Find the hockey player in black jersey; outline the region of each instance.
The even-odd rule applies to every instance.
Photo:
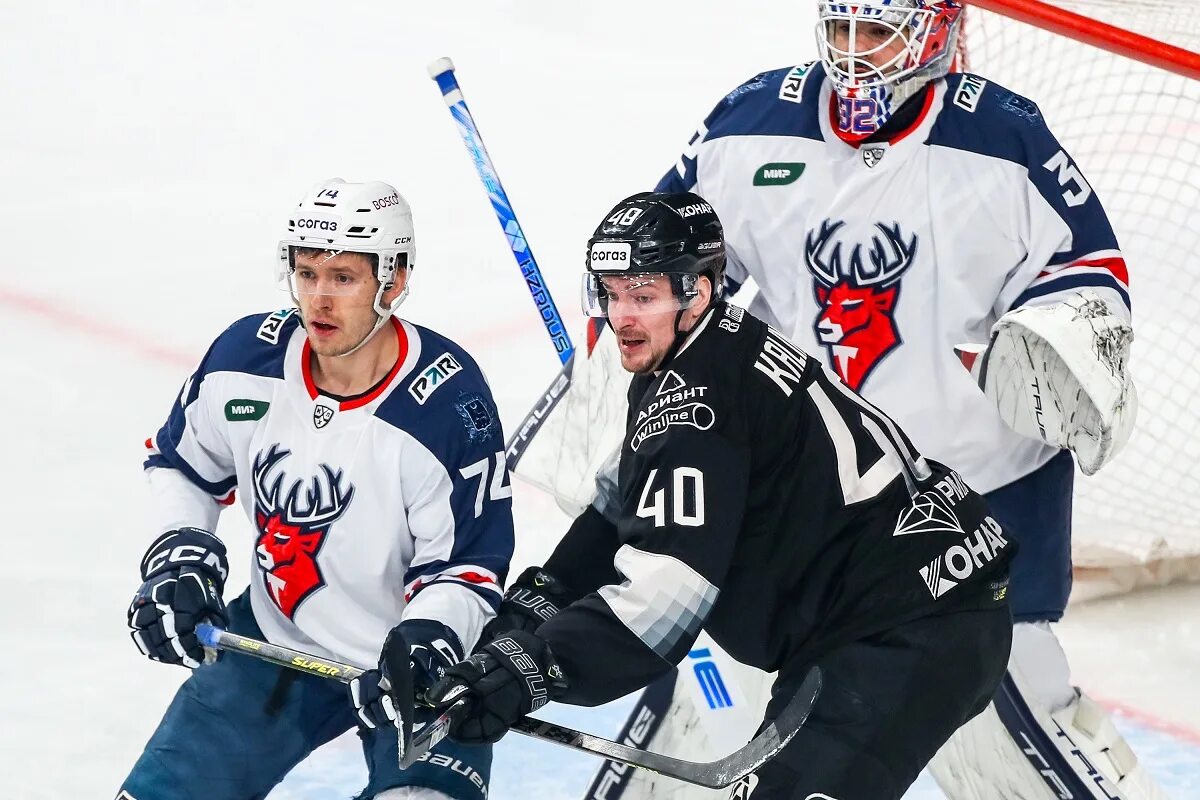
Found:
[[[766,714],[769,720],[784,706],[811,665],[822,666],[825,686],[804,729],[782,753],[752,776],[753,800],[818,797],[846,800],[898,799],[949,734],[986,706],[1004,674],[1012,632],[1007,600],[1007,564],[1015,549],[980,497],[946,466],[924,459],[891,420],[844,385],[836,376],[758,319],[719,298],[726,252],[720,223],[710,205],[692,193],[641,193],[622,202],[606,216],[589,243],[583,302],[589,314],[606,316],[617,338],[623,366],[633,373],[627,427],[616,475],[599,475],[599,497],[573,524],[544,567],[530,569],[511,587],[477,654],[453,667],[428,697],[442,707],[470,691],[469,714],[450,733],[462,742],[496,741],[516,718],[551,700],[583,705],[602,704],[645,686],[683,659],[702,627],[736,659],[778,676]]]

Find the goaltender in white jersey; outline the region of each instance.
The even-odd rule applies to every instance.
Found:
[[[229,655],[211,664],[195,638],[194,625],[206,619],[238,633],[335,660],[373,667],[393,638],[410,647],[414,689],[422,693],[440,670],[468,653],[495,610],[513,549],[513,521],[499,416],[486,381],[472,358],[450,339],[393,315],[406,295],[416,258],[411,213],[405,199],[389,184],[328,181],[314,188],[290,214],[277,253],[278,278],[298,307],[238,320],[217,338],[178,396],[162,429],[149,441],[146,468],[156,504],[157,536],[141,563],[142,582],[128,615],[134,641],[151,659],[194,667],[122,788],[121,799],[193,798],[197,786],[209,800],[245,800],[263,796],[310,752],[359,723],[370,782],[358,798],[486,798],[491,749],[445,743],[407,771],[398,769],[395,710],[374,669],[346,688],[332,681]],[[214,532],[221,507],[239,502],[255,530],[248,591],[225,607],[226,547]]]
[[[764,73],[733,91],[705,121],[700,133],[660,188],[686,186],[707,199],[726,222],[738,262],[733,279],[755,278],[760,291],[752,310],[764,313],[806,351],[824,358],[849,386],[904,419],[916,442],[958,468],[967,480],[987,491],[1026,476],[1059,452],[1057,444],[1020,435],[1009,426],[964,370],[953,349],[959,343],[987,343],[997,322],[1013,309],[1061,303],[1086,288],[1121,322],[1130,316],[1127,270],[1112,230],[1087,180],[1050,133],[1033,103],[977,76],[958,74],[935,82],[917,103],[911,123],[883,139],[857,145],[839,138],[833,113],[834,88],[820,62]]]

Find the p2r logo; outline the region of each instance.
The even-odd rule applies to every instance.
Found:
[[[408,390],[411,396],[416,400],[419,405],[424,405],[431,394],[447,380],[462,370],[461,364],[450,353],[444,353],[439,356],[428,366],[410,383]]]
[[[728,689],[708,648],[701,648],[688,652],[688,658],[697,661],[692,667],[695,677],[702,691],[710,709],[731,708],[734,704]]]

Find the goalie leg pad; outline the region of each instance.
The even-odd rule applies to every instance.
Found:
[[[992,706],[953,735],[929,765],[932,773],[949,800],[1056,800],[1060,798],[1091,798],[1095,800],[1161,800],[1165,796],[1145,771],[1102,707],[1070,685],[1066,659],[1048,623],[1015,625],[1013,654],[1008,672]]]

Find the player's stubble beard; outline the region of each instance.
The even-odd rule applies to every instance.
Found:
[[[316,317],[331,322],[338,327],[333,336],[321,336],[313,330],[308,321],[313,318],[313,310],[302,301],[300,310],[306,326],[306,331],[311,351],[318,356],[333,358],[343,356],[361,343],[373,328],[377,317],[372,302],[348,304],[340,309],[337,303],[332,303],[317,313]]]
[[[618,340],[625,338],[641,338],[643,342],[634,353],[630,354],[621,349],[619,353],[622,366],[626,371],[635,374],[647,374],[657,369],[670,346],[670,341],[659,345],[649,330],[635,324],[631,324],[624,327],[621,331],[616,333]]]
[[[673,349],[677,341],[687,336],[711,306],[708,297],[703,297],[700,306],[678,312],[674,311],[659,315],[635,317],[617,327],[610,318],[610,325],[618,340],[618,348],[622,366],[626,371],[635,374],[647,374],[660,371],[667,356]],[[644,342],[631,354],[621,344],[621,339],[639,338]]]

